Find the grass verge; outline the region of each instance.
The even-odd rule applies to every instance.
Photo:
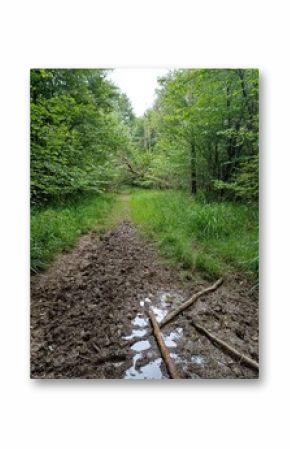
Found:
[[[102,225],[105,219],[112,209],[116,197],[111,194],[103,194],[98,196],[94,195],[90,196],[82,197],[70,201],[65,204],[60,204],[50,205],[44,208],[31,210],[31,224],[30,228],[31,234],[31,244],[30,248],[31,260],[31,269],[35,272],[45,268],[55,255],[61,251],[66,250],[72,247],[80,235],[87,232],[98,225]]]
[[[244,272],[250,277],[255,279],[258,275],[258,211],[253,207],[229,202],[203,204],[196,201],[190,196],[183,192],[169,191],[136,191],[131,194],[130,202],[132,219],[138,224],[142,225],[147,235],[157,241],[162,253],[174,261],[180,263],[184,269],[196,269],[203,272],[209,279],[219,276],[224,272],[239,270]]]

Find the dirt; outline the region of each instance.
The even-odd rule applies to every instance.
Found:
[[[31,282],[31,378],[137,379],[167,379],[168,375],[153,337],[150,332],[150,325],[145,311],[146,307],[152,307],[159,321],[164,317],[170,308],[177,305],[209,283],[203,280],[195,281],[181,279],[179,270],[168,265],[160,259],[152,243],[145,240],[131,222],[125,219],[112,230],[103,236],[92,233],[81,238],[73,252],[63,255],[44,273],[33,276]],[[199,334],[192,325],[192,318],[214,334],[253,359],[258,360],[258,303],[256,290],[240,275],[225,277],[223,285],[216,291],[201,298],[190,308],[161,330],[182,377],[186,379],[199,378],[256,378],[257,373],[214,346],[206,337]]]

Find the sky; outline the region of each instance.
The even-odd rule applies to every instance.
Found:
[[[153,106],[155,96],[154,92],[158,85],[157,78],[166,74],[169,69],[134,68],[130,69],[121,68],[119,69],[114,69],[114,71],[110,73],[108,77],[125,93],[126,93],[130,100],[135,113],[138,116],[142,116],[147,109]]]

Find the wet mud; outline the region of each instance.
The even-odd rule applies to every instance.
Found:
[[[159,323],[171,308],[175,307],[209,283],[200,279],[194,282],[181,280],[179,270],[167,265],[159,258],[153,245],[141,237],[138,231],[130,221],[125,220],[103,236],[92,233],[82,238],[73,252],[61,256],[46,272],[32,277],[31,284],[31,378],[71,378],[136,380],[141,379],[168,379],[168,374],[151,331],[146,309],[151,307]],[[253,359],[258,360],[258,299],[249,282],[239,275],[225,277],[224,283],[218,290],[201,298],[191,307],[162,329],[162,335],[183,379],[208,378],[257,378],[257,373],[225,353],[196,331],[192,324],[193,318],[215,335]]]

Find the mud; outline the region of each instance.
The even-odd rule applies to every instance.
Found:
[[[124,220],[110,232],[101,237],[93,233],[82,238],[73,252],[62,256],[44,273],[32,277],[31,286],[31,378],[139,379],[167,379],[168,375],[153,337],[145,308],[151,306],[159,322],[171,307],[177,305],[209,283],[205,281],[181,281],[178,270],[166,265],[158,256],[153,245],[142,238],[136,229],[128,220]],[[217,336],[254,359],[258,361],[258,303],[255,291],[241,275],[230,275],[218,290],[198,300],[196,304],[162,329],[163,336],[183,378],[255,378],[258,374],[236,361],[212,344],[206,337],[199,334],[191,324],[193,318]]]

